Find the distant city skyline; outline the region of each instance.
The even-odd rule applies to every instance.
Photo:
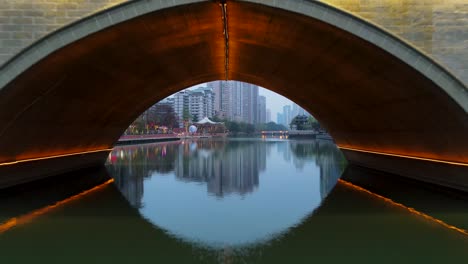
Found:
[[[283,96],[265,88],[259,87],[259,95],[265,96],[266,98],[266,109],[270,109],[272,118],[274,120],[271,120],[276,122],[276,120],[272,117],[276,117],[278,113],[283,113],[283,107],[287,105],[292,105],[294,102]]]
[[[272,121],[276,122],[276,117],[278,113],[283,113],[283,107],[286,105],[292,105],[294,102],[283,96],[265,88],[259,86],[259,95],[267,97],[266,98],[266,108],[271,110],[271,117]],[[194,89],[200,87],[207,87],[207,83],[201,83],[203,84],[196,85],[189,88],[190,89]]]

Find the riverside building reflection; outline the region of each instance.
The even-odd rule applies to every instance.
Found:
[[[188,181],[203,182],[207,184],[207,193],[220,197],[234,193],[244,195],[252,192],[259,186],[259,173],[265,170],[267,150],[269,146],[258,142],[253,143],[246,141],[231,142],[227,148],[225,141],[217,142],[203,140],[199,141],[191,141],[179,146],[179,148],[184,148],[184,151],[179,151],[176,160],[175,175],[179,180]]]
[[[156,172],[160,175],[164,175],[173,171],[174,167],[175,150],[165,144],[157,144],[153,145],[134,145],[114,149],[110,154],[107,161],[107,169],[114,179],[117,186],[133,207],[140,208],[142,207],[141,201],[144,193],[144,187],[143,185],[144,179],[149,178]]]
[[[296,170],[302,171],[307,164],[316,164],[320,169],[320,183],[321,197],[324,198],[332,190],[344,169],[346,162],[343,156],[331,141],[323,140],[312,140],[286,141],[280,140],[266,141],[232,140],[228,143],[224,140],[187,140],[178,142],[127,146],[115,148],[108,157],[107,167],[120,190],[134,207],[140,208],[143,195],[143,181],[154,176],[165,176],[173,173],[176,179],[182,181],[204,183],[207,187],[207,193],[219,197],[232,194],[245,195],[255,191],[259,184],[259,174],[266,170],[267,157],[274,146],[285,162],[292,162]]]
[[[467,263],[467,208],[466,199],[451,196],[391,175],[354,166],[348,166],[332,191],[328,193],[344,165],[341,155],[331,141],[264,139],[199,140],[196,146],[187,142],[179,142],[131,146],[116,148],[109,158],[106,169],[90,170],[64,175],[59,182],[51,181],[33,186],[12,197],[7,196],[0,200],[0,232],[1,259],[9,263],[82,263],[91,260],[101,263],[127,263],[131,260],[170,263],[384,263]],[[242,152],[257,145],[260,140],[264,143],[257,149],[266,150],[265,167],[258,171],[258,184],[254,190],[243,195],[238,191],[220,196],[207,192],[208,181],[181,180],[175,173],[180,152],[205,157],[200,161],[206,162],[217,155],[228,156],[229,150]],[[116,184],[106,184],[109,175],[114,176]],[[188,166],[188,168],[204,168],[201,173],[211,166]],[[357,182],[365,190],[346,181]],[[383,196],[376,194],[377,189]]]
[[[331,191],[336,184],[346,166],[346,162],[344,157],[341,152],[337,151],[336,147],[330,140],[318,140],[316,141],[291,141],[289,146],[293,155],[293,161],[297,169],[303,169],[306,162],[314,161],[320,169],[320,192],[323,200]]]
[[[109,156],[107,167],[118,187],[133,207],[138,208],[141,214],[151,222],[176,237],[189,242],[215,248],[248,246],[254,243],[266,242],[299,224],[316,209],[335,184],[340,175],[343,162],[340,152],[332,142],[307,140],[293,141],[278,139],[200,139],[133,146],[116,147]],[[261,226],[249,224],[250,219],[255,219]],[[281,215],[285,210],[289,213]]]

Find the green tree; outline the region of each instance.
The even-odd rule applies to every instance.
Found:
[[[227,121],[226,124],[227,129],[231,132],[233,133],[237,133],[240,132],[240,127],[238,123],[237,122]]]
[[[317,120],[313,117],[311,116],[308,117],[304,115],[299,115],[295,117],[294,117],[290,124],[291,128],[294,127],[298,130],[310,130],[314,129],[315,130],[319,130],[321,127]]]
[[[156,105],[152,111],[147,114],[147,122],[151,124],[162,126],[166,126],[170,128],[176,127],[178,126],[177,119],[172,107],[168,105]]]
[[[214,116],[210,118],[212,121],[217,122],[222,122],[226,120],[223,120],[217,116]]]
[[[246,123],[244,132],[248,134],[251,134],[255,132],[255,126],[252,124],[247,124]]]
[[[284,125],[278,124],[274,122],[267,122],[269,123],[259,124],[256,126],[256,130],[258,131],[280,131],[289,130]]]
[[[312,129],[317,130],[318,130],[322,129],[320,124],[313,116],[309,116],[309,122],[311,123]]]
[[[182,115],[183,121],[188,122],[190,120],[191,116],[188,108],[184,106],[183,110],[183,114]]]
[[[146,127],[146,125],[142,117],[141,116],[137,118],[133,123],[134,126],[136,131],[133,132],[136,134],[141,134],[145,131]]]

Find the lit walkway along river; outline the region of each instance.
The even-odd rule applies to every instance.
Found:
[[[429,210],[432,202],[436,200],[434,214],[427,213],[449,223],[444,225],[371,194],[338,180],[346,165],[340,151],[329,141],[265,139],[205,139],[199,140],[116,147],[108,158],[107,170],[88,172],[94,180],[109,173],[114,179],[84,194],[66,198],[66,193],[78,193],[69,186],[62,185],[33,194],[26,192],[20,196],[1,198],[0,259],[8,263],[262,263],[468,263],[468,236],[462,232],[468,225],[467,200],[459,200],[454,203],[437,198],[428,191],[413,193],[425,198],[418,204]],[[87,182],[81,178],[74,181],[73,186],[86,186]],[[354,175],[360,173],[347,168],[345,174]],[[459,231],[449,228],[451,224],[459,226]],[[411,198],[413,190],[404,195]],[[50,206],[59,201],[58,206]]]

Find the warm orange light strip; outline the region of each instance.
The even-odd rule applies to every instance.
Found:
[[[56,208],[72,201],[78,200],[84,196],[102,189],[114,181],[114,179],[110,179],[104,183],[90,189],[82,192],[78,194],[65,199],[54,204],[31,212],[27,214],[12,218],[0,224],[0,234],[1,234],[16,226],[24,224],[30,222],[35,218],[47,213]]]
[[[414,214],[441,225],[446,228],[456,231],[460,233],[468,236],[468,231],[448,224],[441,220],[433,217],[424,213],[418,211],[413,208],[409,207],[406,206],[400,203],[398,203],[390,199],[374,193],[368,190],[361,187],[355,185],[349,182],[340,179],[337,181],[341,184],[351,188],[359,191],[364,192],[374,197],[376,197],[384,201],[393,205],[394,206],[404,209]]]
[[[346,147],[338,146],[339,148],[344,150],[348,150],[366,153],[382,155],[396,157],[412,159],[426,161],[434,162],[438,163],[442,163],[451,165],[464,166],[468,167],[468,163],[456,162],[434,159],[426,158],[411,156],[403,155],[373,151],[358,149]]]
[[[113,150],[113,148],[108,148],[110,149],[102,149],[98,150],[86,151],[74,153],[64,154],[49,156],[45,157],[33,158],[28,159],[20,160],[9,162],[0,163],[0,166],[5,166],[28,162],[34,161],[38,161],[42,160],[58,158],[62,157],[66,157],[78,155],[95,153],[102,152],[108,152]]]

